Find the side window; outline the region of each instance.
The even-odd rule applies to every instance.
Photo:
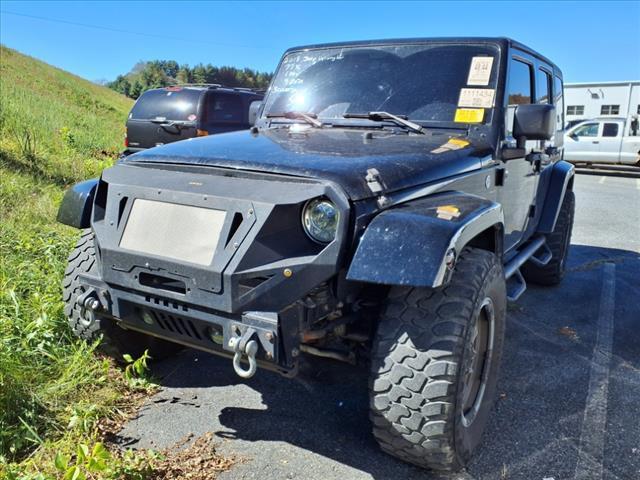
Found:
[[[618,115],[620,106],[618,105],[602,105],[601,108],[601,115]]]
[[[576,129],[572,134],[579,137],[597,137],[598,135],[599,123],[590,123],[581,126]]]
[[[567,115],[584,115],[584,105],[568,105],[567,108]]]
[[[536,95],[537,103],[542,104],[547,104],[551,103],[550,97],[551,87],[551,76],[545,71],[541,69],[537,69],[536,86]]]
[[[616,137],[618,134],[619,125],[616,123],[604,123],[603,132],[602,136],[605,137]]]
[[[507,101],[508,99],[507,117],[506,121],[507,135],[512,135],[513,127],[514,112],[517,105],[527,104],[531,104],[533,99],[532,88],[532,66],[519,60],[512,59],[509,70]]]
[[[243,119],[243,106],[242,99],[238,95],[223,93],[210,93],[207,100],[206,117],[208,123],[242,123]]]
[[[563,85],[563,81],[558,76],[554,76],[554,105],[556,106],[557,126],[557,130],[562,130],[564,127],[564,108]]]
[[[513,105],[528,104],[532,103],[531,65],[517,60],[512,60],[509,78],[509,84],[508,103],[511,107]]]

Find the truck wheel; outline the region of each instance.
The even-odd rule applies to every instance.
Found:
[[[148,348],[150,357],[158,360],[169,356],[182,349],[180,345],[162,340],[136,332],[122,329],[112,319],[89,315],[75,303],[77,299],[86,290],[79,284],[78,277],[81,273],[95,272],[98,267],[94,243],[94,235],[90,228],[82,232],[81,237],[68,259],[68,265],[63,280],[63,299],[65,303],[64,312],[68,319],[69,325],[76,336],[88,342],[93,342],[103,337],[98,349],[120,362],[124,362],[123,355],[128,354],[135,358],[140,357]]]
[[[446,471],[457,470],[465,466],[480,439],[493,404],[505,330],[506,290],[502,265],[494,253],[468,247],[461,254],[450,282],[446,287],[437,289],[402,287],[392,287],[379,323],[374,343],[370,386],[371,414],[374,435],[383,450],[398,458],[421,467]]]
[[[566,263],[568,255],[573,224],[575,205],[575,195],[573,191],[568,190],[565,195],[559,214],[554,231],[550,234],[548,234],[546,240],[552,254],[552,258],[547,265],[541,266],[528,262],[523,265],[521,271],[526,280],[536,284],[549,286],[559,284],[564,276]]]

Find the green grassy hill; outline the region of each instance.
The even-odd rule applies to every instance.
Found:
[[[69,182],[97,172],[104,162],[110,162],[122,147],[126,116],[132,105],[131,100],[113,91],[0,45],[0,151],[5,165],[29,169],[59,183]]]
[[[113,413],[128,388],[121,373],[93,354],[93,348],[71,337],[62,309],[60,283],[68,254],[78,236],[78,232],[55,222],[56,211],[66,185],[82,179],[94,177],[113,162],[122,146],[125,120],[132,101],[117,93],[7,48],[0,46],[0,478],[61,478],[65,471],[56,471],[53,459],[58,452],[77,462],[78,457],[71,454],[84,444],[92,447],[99,438],[95,425],[99,418]]]

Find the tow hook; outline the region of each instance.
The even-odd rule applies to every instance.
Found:
[[[83,322],[88,325],[91,324],[95,321],[95,312],[103,310],[104,307],[100,300],[99,295],[93,288],[90,288],[77,298],[77,303],[80,308],[80,317]]]
[[[102,306],[94,289],[89,289],[77,298],[77,304],[82,308],[87,309],[93,311],[101,309]]]
[[[241,337],[233,337],[229,339],[228,346],[234,351],[233,364],[234,370],[239,377],[246,378],[250,378],[255,374],[257,367],[256,356],[258,349],[258,343],[251,338],[258,332],[252,328],[248,328]],[[244,369],[241,364],[242,357],[246,355],[249,365],[248,369]]]

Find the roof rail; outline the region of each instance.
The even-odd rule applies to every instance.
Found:
[[[215,88],[219,88],[223,86],[221,84],[205,83],[179,83],[181,84],[170,85],[170,87],[202,87]]]
[[[228,87],[221,84],[203,83],[181,83],[179,84],[169,85],[162,88],[189,87],[202,87],[212,89],[222,88],[232,90],[246,92],[256,93],[260,94],[265,93],[266,89],[261,88],[239,87]]]

